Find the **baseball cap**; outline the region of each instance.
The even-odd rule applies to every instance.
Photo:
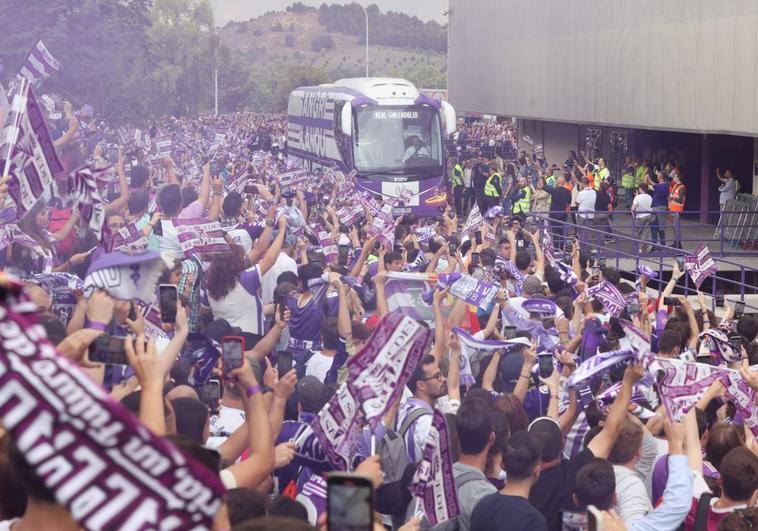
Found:
[[[296,388],[298,403],[304,412],[315,414],[322,408],[326,401],[325,384],[313,375],[307,375],[298,381]]]

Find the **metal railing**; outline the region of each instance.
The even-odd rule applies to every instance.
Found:
[[[694,251],[642,241],[635,236],[618,231],[619,225],[614,223],[614,232],[604,231],[593,224],[568,220],[564,221],[549,217],[547,213],[532,213],[531,217],[536,220],[538,225],[548,230],[557,249],[563,246],[567,251],[574,239],[579,240],[581,252],[589,255],[591,250],[596,250],[598,257],[605,258],[607,264],[612,265],[623,274],[636,277],[639,265],[643,264],[657,272],[657,278],[649,281],[647,286],[660,292],[665,288],[672,271],[675,258],[681,256],[694,256]],[[711,311],[716,312],[715,302],[717,291],[722,291],[727,295],[737,295],[739,300],[745,303],[745,313],[758,313],[758,302],[746,300],[748,296],[758,295],[758,268],[731,260],[712,252],[712,257],[720,269],[702,284],[699,291],[695,287],[687,273],[678,284],[676,292],[685,295],[696,295],[698,291],[711,296]],[[649,244],[651,251],[644,252]],[[634,227],[634,221],[629,226]],[[732,302],[734,297],[729,298]]]

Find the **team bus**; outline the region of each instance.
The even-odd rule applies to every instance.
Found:
[[[414,212],[420,216],[437,216],[447,201],[447,190],[445,140],[456,128],[455,112],[451,105],[423,94],[409,81],[392,78],[356,78],[339,80],[333,84],[298,88],[291,93],[288,105],[287,156],[306,169],[336,168],[346,173],[355,171],[357,187],[387,197],[412,196],[404,207],[397,207],[395,214]]]

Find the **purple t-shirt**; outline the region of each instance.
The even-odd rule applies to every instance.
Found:
[[[658,183],[653,185],[652,203],[651,207],[666,207],[668,203],[669,183]]]
[[[312,288],[312,296],[304,306],[299,307],[297,297],[290,295],[287,298],[287,306],[291,313],[289,325],[290,337],[296,340],[303,341],[311,341],[319,344],[321,340],[321,325],[324,318],[326,310],[324,300],[327,290],[328,284],[322,284]]]

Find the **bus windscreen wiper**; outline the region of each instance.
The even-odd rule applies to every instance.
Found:
[[[435,173],[441,171],[441,167],[437,166],[430,166],[428,167],[419,167],[399,169],[384,169],[376,170],[364,173],[359,171],[358,173],[360,177],[365,178],[377,175],[400,175],[410,177],[417,175],[428,173]]]

